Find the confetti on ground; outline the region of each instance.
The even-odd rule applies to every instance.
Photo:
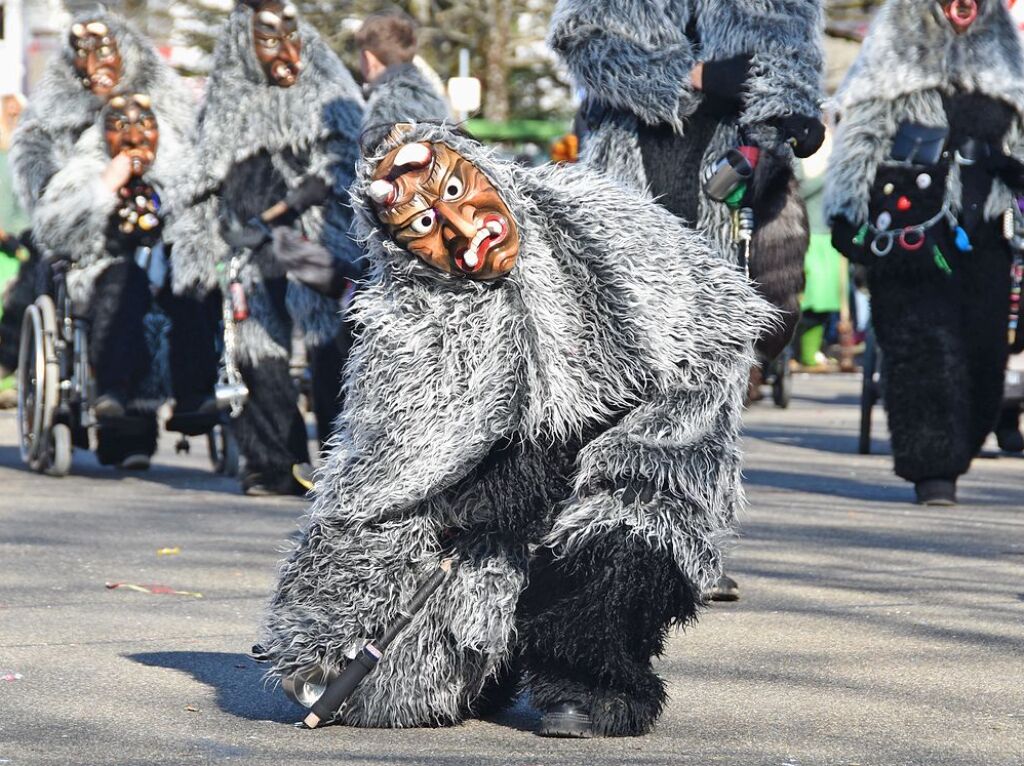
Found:
[[[180,547],[166,547],[157,550],[157,556],[166,556],[179,555],[181,551]]]
[[[19,681],[23,679],[23,675],[12,670],[0,670],[0,681],[11,682]]]
[[[191,705],[185,706],[185,710],[189,712],[199,712],[198,708]]]
[[[138,592],[156,595],[177,595],[198,598],[204,598],[201,593],[189,591],[176,590],[164,585],[154,584],[146,584],[142,585],[138,584],[123,582],[107,582],[104,586],[108,589],[126,589]]]

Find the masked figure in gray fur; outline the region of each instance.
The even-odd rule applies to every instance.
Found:
[[[819,148],[825,131],[820,121],[822,64],[820,0],[559,0],[552,21],[548,39],[585,95],[581,113],[588,128],[580,159],[635,187],[648,190],[667,208],[712,238],[723,253],[738,261],[743,240],[737,237],[733,219],[741,207],[751,210],[755,231],[746,268],[762,294],[782,310],[785,322],[773,328],[758,344],[761,356],[773,359],[789,340],[799,316],[798,294],[803,288],[803,261],[809,238],[805,209],[793,177],[792,155],[808,156]],[[726,204],[702,194],[702,180],[728,151],[742,145],[756,146],[760,153],[745,195]]]
[[[836,247],[854,261],[867,265],[874,327],[883,355],[883,374],[896,474],[915,484],[918,502],[938,504],[954,503],[957,477],[965,473],[997,419],[1007,352],[1011,252],[1002,230],[1019,214],[1014,196],[1024,191],[1024,59],[1018,34],[1003,3],[993,0],[890,0],[877,15],[860,55],[836,97],[839,128],[829,170],[825,204]]]
[[[327,437],[339,404],[340,356],[335,340],[342,328],[338,301],[307,287],[287,274],[290,252],[311,243],[320,246],[351,275],[357,275],[361,253],[349,236],[351,213],[347,192],[357,155],[363,101],[353,79],[314,29],[302,22],[291,2],[268,1],[237,4],[220,36],[198,126],[198,162],[190,193],[192,208],[170,232],[183,268],[174,272],[179,287],[205,293],[225,288],[228,278],[246,295],[250,317],[237,324],[241,373],[251,395],[235,430],[249,469],[242,486],[249,492],[290,493],[304,491],[292,478],[293,466],[309,462],[304,426],[288,370],[293,324],[302,330],[313,372],[314,403],[321,439]]]
[[[136,261],[138,254],[161,251],[161,230],[174,213],[173,197],[183,183],[182,173],[193,157],[189,137],[193,116],[191,94],[145,39],[114,14],[95,12],[76,17],[69,32],[67,44],[34,91],[32,101],[13,141],[12,164],[23,204],[31,213],[34,239],[50,265],[67,260],[72,263],[67,279],[69,294],[90,320],[90,355],[95,378],[100,462],[145,465],[156,444],[155,409],[167,395],[167,377],[173,379],[177,417],[189,418],[211,397],[216,373],[212,328],[196,320],[196,306],[172,296],[159,279],[154,283]],[[166,372],[166,317],[173,321],[169,336],[171,373]],[[205,358],[200,347],[205,340],[209,348]]]
[[[353,301],[353,317],[360,327],[350,357],[343,410],[301,539],[283,568],[262,644],[277,673],[286,676],[315,667],[335,669],[389,624],[442,555],[456,555],[456,570],[342,710],[341,721],[358,726],[423,726],[455,722],[507,702],[521,682],[545,713],[542,734],[636,735],[649,731],[666,703],[664,684],[650,667],[671,626],[694,620],[701,591],[719,575],[721,542],[731,533],[742,498],[737,434],[752,345],[773,312],[738,271],[714,255],[706,241],[644,195],[582,167],[525,168],[500,160],[448,126],[401,126],[358,170],[354,199],[370,263],[367,281]]]

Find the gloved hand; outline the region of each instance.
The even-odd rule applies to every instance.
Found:
[[[999,152],[994,152],[986,158],[985,163],[986,168],[990,174],[999,178],[1014,194],[1024,194],[1024,164],[1012,156]]]
[[[811,157],[821,146],[825,137],[825,126],[818,118],[802,115],[789,115],[777,119],[773,123],[779,130],[784,140],[791,144],[795,155],[800,158]]]
[[[863,224],[855,224],[850,222],[843,215],[831,220],[832,236],[832,246],[852,262],[856,264],[865,264],[869,262],[869,251],[866,243],[857,244],[855,240],[863,227]]]
[[[318,176],[307,176],[298,186],[287,193],[284,200],[290,211],[299,214],[305,212],[308,208],[321,203],[327,198],[330,188],[326,182]]]
[[[223,223],[221,227],[221,234],[224,240],[233,250],[256,250],[271,240],[272,234],[269,228],[256,216],[243,225],[234,220],[228,223]]]
[[[17,236],[8,233],[4,231],[0,231],[0,251],[14,257],[21,246],[21,242]]]
[[[752,59],[750,55],[743,54],[724,59],[708,61],[703,63],[702,83],[701,90],[707,95],[725,101],[741,103],[743,92],[750,74]]]

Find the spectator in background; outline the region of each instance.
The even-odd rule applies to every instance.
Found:
[[[386,138],[395,123],[452,120],[452,114],[445,99],[414,63],[417,52],[417,29],[413,19],[398,10],[373,14],[367,17],[355,38],[360,51],[360,63],[367,101],[363,123],[362,147],[364,154],[369,154]]]
[[[24,97],[19,93],[9,93],[0,97],[0,294],[4,298],[0,311],[0,406],[12,406],[13,372],[17,365],[18,339],[20,327],[20,317],[24,310],[23,286],[29,288],[29,300],[31,300],[31,268],[27,267],[27,251],[22,243],[21,234],[28,229],[29,221],[18,200],[8,159],[11,140],[24,106]],[[18,280],[19,273],[24,268],[25,278]]]

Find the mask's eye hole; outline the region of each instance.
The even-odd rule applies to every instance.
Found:
[[[297,30],[288,35],[288,39],[293,42],[297,42],[300,37],[299,31]]]
[[[275,50],[279,47],[280,43],[279,39],[273,38],[260,39],[259,44],[264,48],[270,50]]]
[[[433,209],[429,209],[418,215],[410,224],[410,228],[416,233],[422,235],[430,233],[434,227],[436,220],[436,214]]]
[[[923,173],[916,177],[916,184],[919,189],[924,190],[928,189],[932,184],[932,179],[930,175],[926,173]]]
[[[455,176],[451,176],[448,180],[445,187],[443,198],[446,201],[450,201],[455,200],[461,197],[464,191],[464,186],[462,181]]]

